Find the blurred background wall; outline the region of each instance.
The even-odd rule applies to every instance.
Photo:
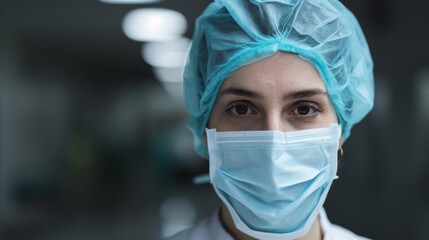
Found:
[[[181,64],[193,30],[193,22],[208,4],[209,0],[171,0],[121,4],[110,3],[106,0],[28,1],[0,0],[0,239],[157,239],[189,226],[218,208],[219,203],[210,185],[192,185],[193,176],[207,172],[207,162],[197,157],[192,148],[192,136],[185,127],[186,113],[181,97],[180,78]],[[345,162],[325,204],[330,220],[368,237],[378,239],[427,239],[429,235],[429,135],[429,33],[427,18],[428,2],[421,0],[400,1],[372,0],[357,1],[343,0],[360,21],[369,42],[375,63],[376,87],[376,107],[365,120],[354,128],[345,146]],[[154,14],[135,9],[164,8]],[[132,32],[135,25],[140,26],[140,32]],[[149,18],[142,20],[137,17],[142,14]]]

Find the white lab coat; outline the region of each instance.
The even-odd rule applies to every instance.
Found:
[[[210,218],[206,218],[201,221],[195,226],[189,229],[187,229],[171,237],[165,240],[233,240],[232,236],[228,234],[221,224],[220,220],[218,216],[218,210]],[[368,240],[368,238],[361,237],[346,229],[336,225],[332,224],[328,219],[325,211],[322,208],[319,214],[321,227],[323,232],[324,237],[323,240]]]

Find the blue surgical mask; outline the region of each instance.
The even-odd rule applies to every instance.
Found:
[[[252,131],[218,132],[214,129],[206,129],[210,164],[210,180],[216,192],[228,209],[237,228],[241,231],[253,237],[260,239],[295,239],[307,234],[315,220],[324,202],[337,170],[337,154],[341,132],[341,127],[336,124],[331,124],[329,128],[321,128],[289,132],[269,131]]]

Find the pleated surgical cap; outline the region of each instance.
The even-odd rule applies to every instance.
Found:
[[[203,157],[207,157],[207,151],[203,141],[205,129],[219,90],[224,80],[240,67],[268,57],[279,51],[294,53],[312,64],[318,71],[324,83],[343,130],[343,137],[347,139],[353,126],[365,117],[372,108],[374,98],[373,65],[368,46],[363,33],[354,15],[343,5],[337,0],[214,0],[196,21],[195,31],[184,71],[184,93],[186,105],[190,114],[188,125],[194,135],[194,143],[197,153]]]

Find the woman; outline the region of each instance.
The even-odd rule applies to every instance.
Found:
[[[338,157],[342,155],[341,145],[349,136],[352,127],[372,109],[374,95],[372,61],[366,41],[356,19],[341,3],[336,0],[215,0],[197,20],[195,33],[184,74],[185,100],[191,116],[188,124],[194,135],[196,151],[210,161],[210,181],[222,202],[221,210],[194,227],[178,234],[170,239],[364,239],[345,229],[330,223],[322,207],[330,187],[336,176]]]

